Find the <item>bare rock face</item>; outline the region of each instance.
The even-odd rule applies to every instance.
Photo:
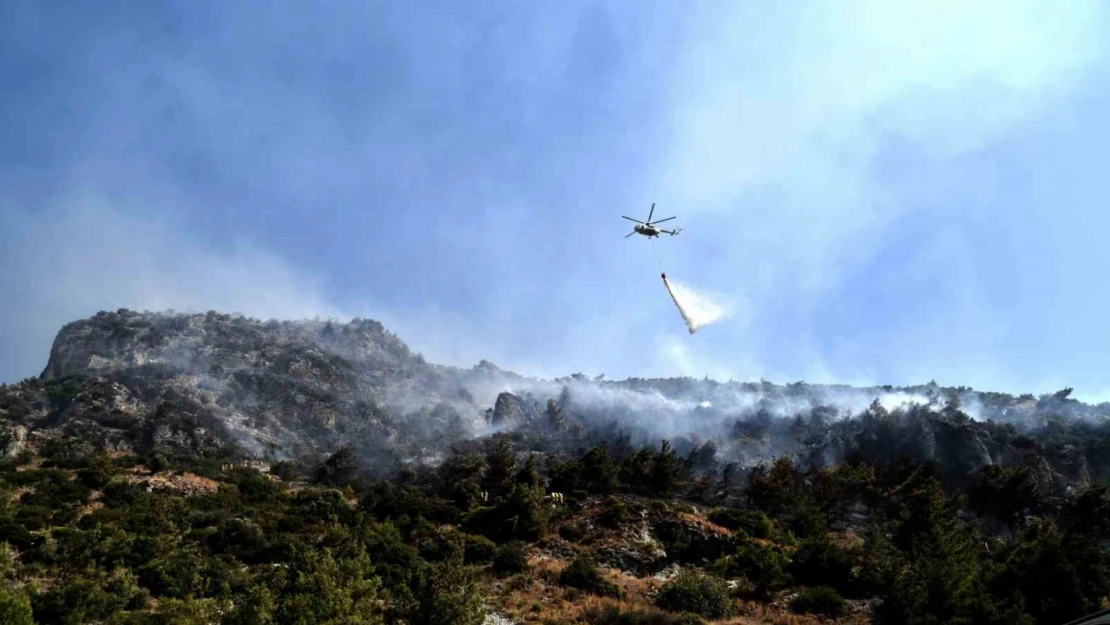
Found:
[[[26,427],[19,425],[15,425],[8,430],[6,441],[0,454],[0,457],[8,458],[13,457],[22,452],[25,446],[28,432]]]
[[[272,459],[327,453],[345,444],[361,445],[365,451],[380,452],[383,445],[416,450],[442,438],[463,437],[479,411],[449,371],[429,365],[377,322],[357,319],[348,323],[263,321],[216,313],[182,315],[136,312],[123,309],[68,324],[56,336],[48,363],[39,379],[0,389],[0,420],[20,424],[29,432],[47,429],[77,436],[91,446],[120,451],[159,449],[193,452],[220,446],[241,455]],[[473,413],[470,422],[459,415]],[[382,456],[384,466],[394,459]]]
[[[543,406],[537,398],[529,394],[519,396],[509,392],[502,392],[497,397],[494,407],[487,412],[487,418],[494,427],[510,424],[521,424],[538,423],[544,412]]]
[[[508,392],[503,392],[498,395],[492,414],[491,424],[495,426],[499,426],[507,422],[519,422],[523,420],[525,412],[520,398]]]
[[[606,566],[620,569],[638,575],[652,575],[667,565],[667,553],[662,544],[652,536],[650,525],[645,519],[636,528],[626,532],[621,540],[599,547],[594,554],[598,562]]]

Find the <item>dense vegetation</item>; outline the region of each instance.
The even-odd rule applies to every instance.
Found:
[[[580,617],[597,623],[698,622],[731,616],[744,599],[765,601],[796,588],[794,611],[844,615],[846,600],[874,600],[873,623],[1058,623],[1099,609],[1110,593],[1110,556],[1100,546],[1110,539],[1110,498],[1105,487],[1093,487],[1062,503],[1041,500],[1017,470],[986,470],[968,492],[946,490],[931,465],[908,463],[881,469],[857,460],[834,469],[804,470],[785,458],[736,478],[746,500],[743,509],[711,507],[706,522],[726,533],[707,534],[684,522],[693,508],[672,496],[705,506],[689,457],[680,457],[665,444],[618,456],[602,445],[573,457],[542,462],[515,454],[506,436],[455,450],[438,468],[409,471],[393,480],[367,481],[346,449],[315,467],[274,467],[295,482],[273,479],[256,469],[222,466],[219,459],[89,455],[61,441],[44,449],[32,465],[30,453],[0,465],[0,613],[11,623],[388,623],[480,623],[487,612],[482,598],[497,581],[531,575],[527,555],[595,509],[597,522],[624,529],[645,518],[668,555],[651,565],[660,569],[675,562],[687,568],[654,593],[654,607],[620,607],[624,592],[604,574],[586,548],[566,563],[556,583],[619,603],[583,611]],[[198,488],[157,489],[142,465],[179,475],[190,471]],[[551,506],[548,491],[565,492],[566,505]],[[670,496],[667,501],[640,498],[642,491]]]

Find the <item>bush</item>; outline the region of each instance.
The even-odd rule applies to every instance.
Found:
[[[743,510],[728,508],[719,508],[713,510],[707,515],[709,520],[718,525],[734,531],[741,531],[748,536],[755,538],[769,538],[775,529],[772,522],[763,512],[756,510]]]
[[[855,563],[852,553],[833,544],[826,538],[805,540],[794,555],[788,569],[794,583],[807,586],[831,586],[840,592],[849,593],[858,585],[853,570]]]
[[[775,591],[784,587],[789,581],[785,569],[787,562],[785,555],[778,550],[748,542],[741,545],[735,554],[715,562],[715,568],[718,573],[727,578],[744,577],[750,582],[757,597],[767,598]]]
[[[610,498],[598,516],[598,520],[601,525],[614,529],[618,528],[623,524],[631,520],[632,516],[628,506],[621,500]]]
[[[505,498],[492,507],[484,507],[471,512],[463,524],[463,528],[472,533],[484,535],[500,543],[515,540],[537,540],[547,534],[552,511],[550,505],[543,501],[544,493],[542,488],[523,485],[516,485]]]
[[[170,466],[168,461],[164,455],[160,453],[153,453],[146,459],[145,464],[148,469],[153,473],[159,473],[168,470]]]
[[[826,586],[816,586],[804,590],[792,600],[790,605],[792,610],[797,613],[805,613],[833,617],[837,617],[844,613],[845,601],[834,588]]]
[[[584,539],[587,535],[587,529],[583,522],[577,521],[564,524],[559,529],[559,535],[566,540],[573,542],[578,542]]]
[[[584,556],[578,556],[562,571],[559,577],[559,583],[564,586],[573,588],[597,595],[620,598],[622,593],[619,587],[600,576],[594,561]]]
[[[506,544],[499,547],[493,560],[493,569],[496,574],[504,576],[526,572],[529,568],[527,557],[522,543],[515,541]]]
[[[33,613],[30,600],[21,592],[0,588],[0,623],[7,625],[34,625]]]
[[[652,524],[652,531],[657,540],[662,544],[670,560],[674,562],[697,564],[712,562],[727,555],[735,548],[734,540],[730,537],[700,530],[684,522],[672,519],[661,519]]]
[[[723,580],[700,572],[683,571],[673,579],[664,584],[656,597],[656,604],[663,609],[673,612],[689,612],[711,619],[721,619],[730,615],[732,607],[727,586]]]
[[[483,536],[468,534],[464,534],[464,558],[466,564],[484,564],[492,562],[498,554],[498,547],[494,542]]]
[[[405,621],[413,625],[479,625],[484,622],[485,614],[482,598],[478,592],[474,578],[457,557],[446,562],[433,565],[426,570],[416,591],[417,605],[415,612]]]

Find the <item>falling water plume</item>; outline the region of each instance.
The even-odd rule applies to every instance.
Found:
[[[669,293],[685,322],[690,334],[694,334],[699,328],[722,319],[726,314],[726,310],[708,297],[678,283],[672,283],[667,279],[666,274],[662,273],[662,278]]]

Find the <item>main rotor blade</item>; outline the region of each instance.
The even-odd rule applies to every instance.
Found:
[[[633,221],[637,223],[643,224],[645,223],[630,217],[625,216],[621,216],[624,218]]]
[[[625,238],[627,238],[633,235],[634,234],[636,234],[635,230],[634,230],[624,237]]]
[[[651,209],[649,213],[648,223],[650,224],[651,223],[651,219],[654,209],[654,207],[655,203],[653,202],[651,206]]]
[[[668,221],[676,218],[676,216],[671,216],[673,217],[670,217],[659,220],[653,222],[649,222],[649,225],[652,225]]]

